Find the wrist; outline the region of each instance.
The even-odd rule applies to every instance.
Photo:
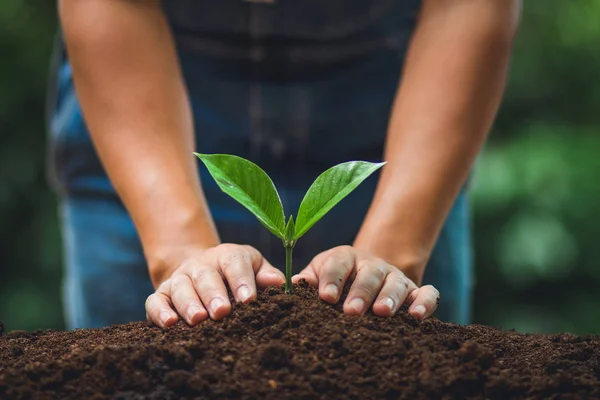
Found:
[[[423,179],[416,183],[403,185],[396,183],[401,179],[396,175],[392,176],[388,170],[388,175],[382,177],[374,199],[354,243],[355,247],[365,250],[395,266],[418,285],[421,284],[426,266],[444,221],[446,213],[446,205],[436,200],[447,196],[438,195],[440,189],[429,180]]]
[[[357,237],[353,245],[355,248],[366,251],[394,266],[401,271],[418,286],[421,285],[426,266],[430,256],[431,251],[427,247],[411,243],[404,242],[397,236],[381,234],[381,232],[376,236],[367,235],[361,232]]]
[[[202,253],[210,248],[217,246],[215,245],[196,244],[198,245],[170,246],[165,246],[159,249],[154,249],[154,253],[146,254],[148,269],[152,284],[155,289],[166,280],[170,278],[175,271],[185,264],[187,260],[198,258]]]
[[[152,221],[142,225],[144,229],[139,229],[145,256],[153,285],[156,287],[165,280],[187,259],[207,249],[219,245],[220,240],[210,214],[201,210],[187,210],[179,208],[179,212],[172,212],[162,218],[156,218]]]

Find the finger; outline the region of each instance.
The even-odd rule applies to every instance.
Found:
[[[189,276],[182,274],[177,274],[170,279],[171,285],[170,291],[172,302],[178,312],[190,326],[194,326],[208,318],[208,313],[201,302]]]
[[[218,260],[220,269],[229,285],[236,301],[246,303],[256,298],[255,268],[257,271],[262,261],[262,256],[256,250],[256,254],[247,250],[248,246],[228,245],[226,246],[220,246],[223,250]]]
[[[408,298],[407,301],[410,305],[408,313],[418,319],[424,319],[430,316],[434,313],[438,306],[440,297],[439,292],[436,288],[430,285],[425,285],[413,291]]]
[[[393,316],[404,302],[409,293],[416,289],[416,285],[410,280],[400,271],[396,270],[387,275],[385,279],[382,287],[373,306],[373,312],[379,316]]]
[[[231,310],[231,304],[229,300],[223,278],[216,268],[204,266],[198,267],[192,269],[190,274],[194,287],[207,311],[212,319],[217,320],[221,319],[229,314]]]
[[[339,250],[331,252],[323,260],[320,266],[312,269],[318,273],[319,289],[320,298],[327,302],[334,303],[338,301],[341,291],[353,268],[354,268],[355,258],[353,252],[344,250],[339,247]]]
[[[386,277],[393,267],[382,261],[378,260],[364,261],[362,266],[357,269],[356,277],[351,287],[347,298],[343,307],[344,313],[352,315],[361,315],[370,307],[381,288]]]
[[[316,273],[311,264],[306,267],[298,274],[292,276],[292,281],[295,285],[302,279],[306,280],[310,286],[314,287],[318,287],[318,277]]]
[[[146,301],[145,304],[146,313],[148,320],[160,327],[165,328],[176,323],[178,319],[178,315],[173,310],[170,305],[168,297],[163,293],[157,292],[149,296]]]
[[[279,270],[271,265],[267,260],[263,258],[261,265],[256,273],[256,283],[259,288],[264,288],[270,286],[280,286],[285,283],[285,275]]]

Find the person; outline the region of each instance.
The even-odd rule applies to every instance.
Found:
[[[320,172],[338,163],[355,159],[388,161],[379,176],[364,183],[311,230],[295,248],[296,282],[302,277],[318,289],[321,300],[336,303],[345,284],[351,287],[342,309],[347,314],[391,316],[405,303],[415,318],[427,318],[436,310],[441,319],[463,324],[469,323],[473,280],[467,189],[469,173],[499,107],[520,12],[519,0],[303,0],[218,0],[137,1],[59,0],[60,28],[48,105],[52,168],[59,196],[65,254],[64,302],[68,328],[107,326],[146,318],[164,328],[182,319],[190,325],[226,317],[231,309],[227,288],[238,303],[252,301],[261,287],[283,284],[283,247],[252,215],[221,192],[192,153],[228,153],[251,159],[272,176],[287,211],[296,210],[305,191]]]

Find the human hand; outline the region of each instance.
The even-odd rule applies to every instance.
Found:
[[[216,321],[230,314],[231,307],[225,281],[228,283],[236,301],[246,303],[256,298],[258,288],[283,284],[285,280],[283,273],[272,266],[255,248],[246,245],[222,244],[205,250],[197,250],[188,252],[177,261],[172,261],[174,272],[158,286],[155,292],[147,298],[145,305],[148,320],[161,327],[167,327],[176,323],[179,315],[192,327],[210,317]]]
[[[402,304],[409,304],[409,314],[419,319],[427,318],[433,314],[439,302],[439,291],[430,285],[419,287],[401,271],[395,267],[365,251],[359,250],[351,246],[339,246],[323,252],[316,256],[306,268],[292,278],[295,284],[301,279],[306,279],[310,285],[318,288],[320,298],[327,302],[336,304],[339,300],[342,289],[347,281],[351,281],[352,285],[343,306],[344,313],[352,315],[362,315],[372,306],[373,312],[379,316],[393,316]]]

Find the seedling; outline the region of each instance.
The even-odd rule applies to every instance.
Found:
[[[226,193],[254,214],[265,228],[282,240],[286,253],[286,275],[285,292],[292,293],[292,251],[298,240],[338,203],[374,172],[386,164],[361,161],[352,161],[339,164],[323,172],[313,183],[305,195],[300,205],[295,222],[291,214],[286,224],[284,210],[279,195],[270,177],[259,167],[250,161],[240,157],[224,154],[202,154],[194,153],[204,164],[222,191]]]

